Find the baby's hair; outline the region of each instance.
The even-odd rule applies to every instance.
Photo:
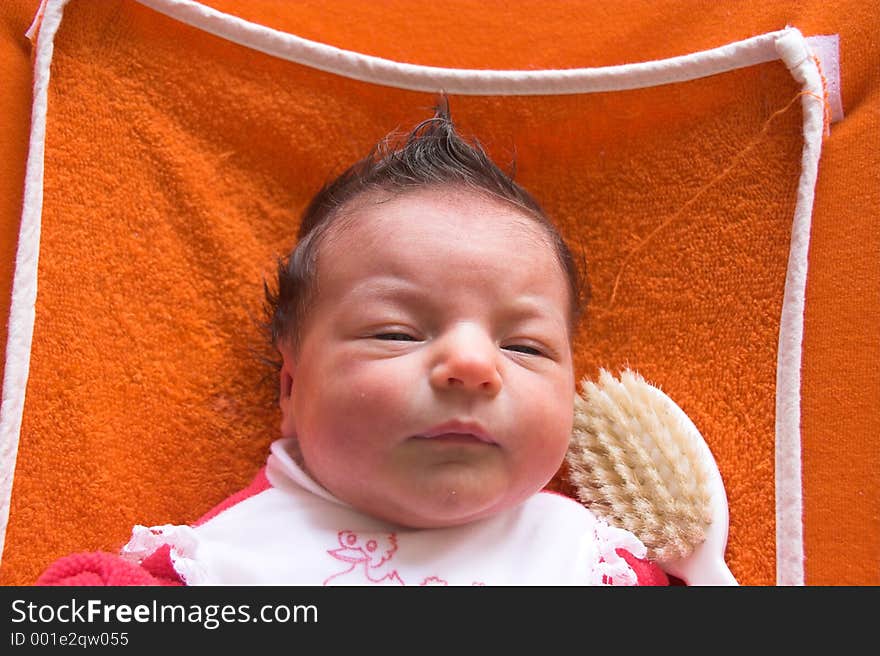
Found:
[[[405,137],[393,132],[377,144],[370,154],[350,167],[318,192],[303,212],[296,246],[287,258],[277,261],[277,291],[273,292],[264,281],[266,320],[264,325],[273,348],[287,342],[298,349],[303,323],[316,286],[318,250],[329,230],[345,215],[344,209],[363,194],[375,191],[402,193],[422,188],[460,187],[475,192],[485,194],[512,205],[544,228],[569,283],[571,330],[577,325],[588,298],[588,291],[570,250],[535,198],[492,161],[478,141],[468,142],[457,131],[451,119],[447,97],[442,94],[432,118],[422,121]]]

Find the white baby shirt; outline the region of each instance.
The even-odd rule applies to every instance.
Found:
[[[308,476],[287,452],[291,439],[273,442],[265,473],[272,486],[227,508],[199,526],[136,526],[121,556],[138,562],[163,545],[170,545],[171,564],[187,585],[568,585],[636,584],[636,575],[616,549],[624,549],[637,558],[645,558],[646,547],[630,532],[607,525],[579,503],[561,495],[542,491],[516,507],[493,516],[461,526],[435,529],[410,529],[388,523],[363,514],[334,497]]]

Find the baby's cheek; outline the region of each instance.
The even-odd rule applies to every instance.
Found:
[[[363,366],[361,367],[350,367],[341,380],[346,381],[339,386],[337,401],[349,415],[369,420],[374,427],[384,429],[397,424],[409,416],[413,397],[412,377],[404,372],[396,371],[391,367]]]
[[[544,448],[551,450],[566,448],[570,438],[573,425],[573,392],[566,389],[552,389],[542,388],[533,391],[521,405],[522,411],[520,418],[521,423],[535,433],[533,439]]]

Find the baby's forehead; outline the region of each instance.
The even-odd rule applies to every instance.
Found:
[[[355,297],[354,290],[370,290],[372,295],[388,286],[389,281],[396,280],[395,293],[402,293],[406,286],[436,292],[470,291],[483,293],[487,302],[493,302],[492,293],[504,298],[517,295],[550,297],[550,302],[568,306],[568,284],[560,262],[545,229],[521,211],[497,200],[435,194],[413,195],[380,199],[360,207],[343,217],[338,229],[327,238],[318,261],[319,286],[338,299],[347,296]]]
[[[338,236],[353,230],[357,233],[356,238],[384,240],[399,233],[420,241],[441,244],[450,249],[459,246],[465,246],[475,240],[506,240],[513,245],[516,241],[532,242],[553,252],[553,241],[549,229],[530,210],[484,191],[457,185],[444,185],[436,187],[421,187],[411,190],[372,190],[359,195],[338,209],[330,232]]]

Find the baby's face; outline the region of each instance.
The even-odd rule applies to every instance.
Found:
[[[470,192],[425,189],[358,204],[351,225],[332,232],[319,253],[318,291],[308,312],[298,351],[282,350],[282,434],[297,437],[307,472],[336,497],[369,514],[410,527],[440,527],[470,522],[516,505],[550,481],[564,458],[572,428],[574,385],[568,328],[569,296],[566,278],[542,228],[509,205]]]

